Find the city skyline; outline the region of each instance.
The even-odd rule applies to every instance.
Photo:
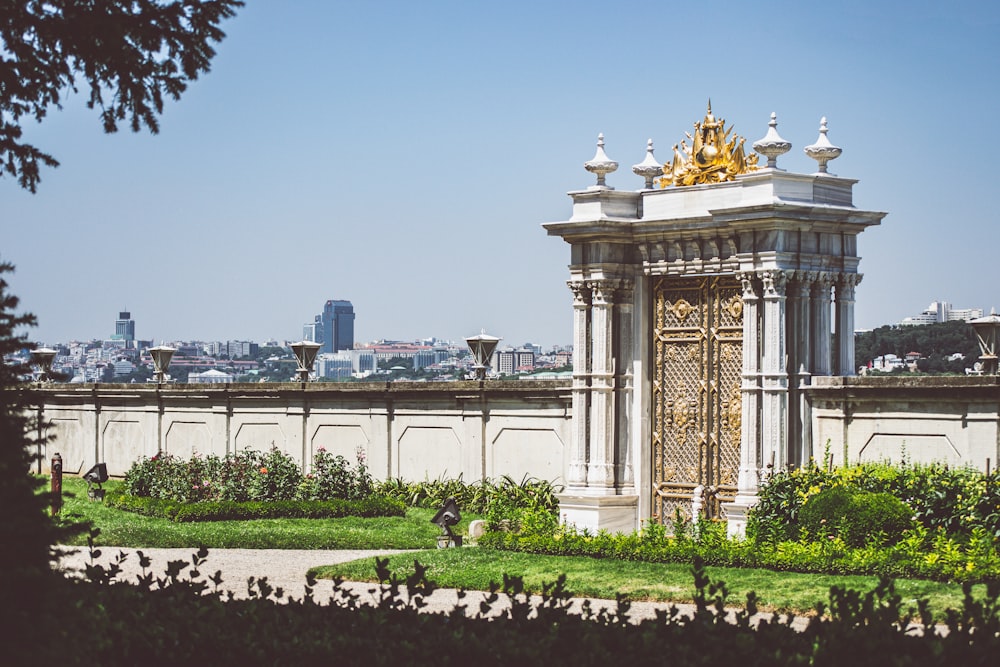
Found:
[[[106,316],[126,304],[140,322],[137,338],[295,340],[317,304],[338,293],[355,304],[358,340],[477,334],[482,328],[509,341],[564,345],[572,340],[572,298],[566,287],[569,248],[540,227],[571,215],[567,193],[594,183],[581,164],[592,157],[598,132],[604,132],[607,154],[621,165],[607,182],[620,190],[639,189],[643,180],[631,173],[652,137],[660,163],[702,114],[707,102],[750,143],[764,135],[771,111],[777,112],[778,132],[794,145],[779,166],[808,174],[816,169],[801,149],[816,140],[820,116],[829,118],[829,139],[844,150],[829,170],[859,181],[854,194],[858,207],[889,212],[884,222],[859,238],[863,281],[857,291],[856,326],[866,329],[920,312],[932,298],[990,310],[998,297],[981,272],[991,261],[992,207],[989,168],[950,168],[950,146],[998,113],[1000,94],[983,75],[998,65],[1000,9],[990,3],[970,3],[970,11],[928,3],[846,2],[833,7],[787,2],[656,8],[644,3],[474,6],[446,2],[433,4],[251,3],[221,27],[227,33],[211,69],[176,103],[167,103],[159,135],[102,135],[99,118],[73,94],[40,125],[27,124],[24,135],[63,163],[58,169],[44,169],[37,196],[21,191],[11,178],[0,179],[3,203],[1,260],[16,264],[10,289],[40,321],[27,335],[42,342],[106,337]]]

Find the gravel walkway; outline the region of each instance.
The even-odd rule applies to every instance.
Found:
[[[286,550],[211,549],[206,562],[200,571],[204,578],[221,570],[223,578],[222,588],[241,598],[248,597],[247,579],[266,577],[270,586],[282,588],[286,597],[299,599],[304,595],[305,573],[313,567],[404,552],[388,550]],[[115,560],[120,552],[127,553],[119,580],[134,581],[141,571],[137,549],[102,547],[98,563],[107,566]],[[170,561],[180,560],[190,564],[194,549],[151,549],[140,550],[153,561],[149,570],[160,577]],[[428,598],[426,612],[449,612],[458,602],[457,590],[440,589]],[[81,547],[61,557],[60,566],[69,576],[79,576],[90,559],[86,549]],[[667,610],[671,605],[651,602],[633,602],[628,615],[633,622],[655,617],[657,610]],[[375,598],[376,583],[345,582],[344,587],[358,595],[361,602],[372,604]],[[322,603],[329,600],[334,590],[332,581],[319,579],[314,591],[314,599]],[[485,598],[485,593],[470,591],[461,602],[473,613],[478,610],[480,601]],[[614,601],[593,599],[589,601],[594,610],[614,608]],[[501,601],[494,606],[493,613],[499,614],[510,605],[501,595]],[[693,605],[675,605],[682,615],[690,615],[694,609]],[[576,598],[571,609],[577,612],[581,609],[584,599]],[[808,619],[796,618],[793,626],[804,628]],[[756,618],[769,618],[770,614],[759,614]],[[540,597],[533,596],[533,603],[540,603]]]

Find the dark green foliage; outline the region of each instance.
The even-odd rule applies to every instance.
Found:
[[[4,357],[34,347],[19,330],[36,325],[32,314],[15,314],[20,299],[8,293],[4,274],[13,272],[13,265],[0,262],[0,514],[7,537],[0,552],[0,589],[7,591],[19,590],[48,571],[50,546],[64,536],[69,528],[59,529],[48,517],[49,497],[48,493],[37,493],[40,482],[29,474],[41,443],[37,442],[38,414],[28,386],[19,379],[19,367],[7,363]]]
[[[799,515],[799,525],[812,538],[821,539],[839,536],[851,547],[862,547],[870,543],[877,545],[898,543],[907,528],[912,527],[913,511],[904,503],[890,494],[856,490],[838,486],[825,489],[806,501]]]
[[[351,516],[362,517],[405,516],[405,507],[397,500],[373,495],[361,500],[341,500],[337,499],[325,501],[305,500],[260,501],[237,502],[231,501],[207,501],[195,503],[186,503],[147,497],[134,496],[119,492],[107,494],[104,503],[113,508],[149,516],[167,518],[176,522],[241,520],[283,518],[300,518],[321,519]]]
[[[798,515],[798,525],[810,536],[814,538],[827,536],[838,533],[841,520],[847,517],[849,513],[854,493],[845,487],[838,486],[823,490],[805,502]]]
[[[979,357],[980,351],[974,331],[969,323],[962,321],[948,322],[915,326],[902,326],[888,325],[855,336],[855,367],[865,366],[872,359],[887,354],[894,354],[901,358],[910,352],[918,352],[925,357],[918,362],[918,369],[923,372],[942,373],[964,373],[964,369],[972,366]],[[949,361],[948,357],[955,353],[964,354],[964,359]]]
[[[22,140],[22,119],[26,117],[41,121],[52,106],[60,108],[63,95],[76,91],[79,79],[88,93],[87,107],[99,109],[104,132],[115,132],[124,120],[134,132],[144,127],[157,133],[165,98],[177,100],[190,82],[206,71],[215,52],[212,43],[221,41],[225,35],[217,26],[243,4],[240,0],[113,0],[11,1],[0,3],[0,126],[0,172],[16,177],[22,187],[34,192],[39,181],[39,165],[58,166],[56,159]]]
[[[726,583],[712,580],[699,558],[693,561],[695,613],[690,618],[671,608],[644,622],[628,623],[629,601],[624,595],[610,609],[598,610],[586,602],[580,614],[569,612],[571,597],[564,576],[545,586],[540,601],[529,600],[519,576],[505,576],[479,606],[457,607],[442,614],[419,613],[436,587],[419,561],[405,580],[389,575],[384,561],[375,560],[375,569],[383,582],[372,606],[361,606],[353,593],[336,583],[331,599],[321,606],[312,594],[315,581],[307,579],[307,595],[294,601],[263,579],[248,581],[249,600],[230,600],[218,591],[223,573],[207,576],[212,555],[202,549],[188,561],[172,562],[163,576],[145,570],[136,586],[113,585],[117,566],[88,568],[88,582],[64,582],[53,594],[48,612],[40,621],[38,631],[51,640],[32,645],[21,641],[9,643],[4,656],[13,664],[206,664],[221,665],[278,664],[395,665],[573,665],[577,667],[616,665],[676,664],[693,666],[731,664],[776,667],[796,665],[992,665],[1000,648],[1000,586],[990,587],[984,600],[967,597],[961,610],[948,612],[947,636],[936,634],[927,605],[919,602],[914,619],[923,632],[914,634],[906,625],[911,613],[889,579],[867,592],[831,588],[827,614],[812,617],[803,631],[792,627],[792,618],[755,619],[757,599],[752,593],[729,621],[725,619],[729,602]]]

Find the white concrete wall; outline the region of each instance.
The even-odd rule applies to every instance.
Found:
[[[912,463],[944,462],[953,465],[970,465],[979,469],[996,468],[1000,454],[1000,390],[996,377],[886,376],[887,377],[813,378],[814,384],[806,392],[811,412],[813,455],[819,461],[828,447],[836,466],[848,462],[889,460],[898,462],[904,459]]]
[[[462,477],[466,481],[508,475],[519,482],[525,475],[562,483],[569,456],[570,388],[560,381],[497,382],[353,384],[187,385],[54,385],[36,390],[53,437],[46,448],[43,471],[56,451],[62,455],[65,472],[85,471],[96,462],[106,462],[111,475],[123,475],[135,460],[164,451],[187,459],[194,453],[223,455],[248,448],[264,450],[274,446],[306,465],[320,446],[353,462],[360,451],[375,478],[398,477],[410,480]]]

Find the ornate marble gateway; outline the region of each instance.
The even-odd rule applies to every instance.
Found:
[[[566,521],[591,529],[632,530],[648,519],[670,520],[675,509],[699,507],[710,516],[726,516],[733,532],[740,532],[746,510],[755,503],[759,481],[770,471],[807,461],[813,451],[804,391],[814,376],[853,374],[853,303],[858,274],[857,235],[886,214],[854,208],[852,189],[856,181],[829,174],[826,166],[842,152],[829,141],[826,119],[821,123],[820,138],[804,151],[819,164],[815,174],[796,174],[777,168],[777,159],[792,147],[777,132],[777,117],[772,113],[765,136],[752,146],[768,163],[760,168],[756,154],[745,156],[745,140],[713,115],[710,104],[706,115],[676,147],[671,164],[658,165],[649,139],[644,160],[631,169],[641,180],[636,191],[617,191],[607,181],[619,164],[608,156],[603,134],[596,155],[584,167],[597,176],[597,184],[570,193],[574,208],[569,220],[544,224],[549,234],[563,238],[571,247],[568,283],[574,294],[574,354],[572,439],[561,511]],[[651,187],[661,169],[660,188]]]

